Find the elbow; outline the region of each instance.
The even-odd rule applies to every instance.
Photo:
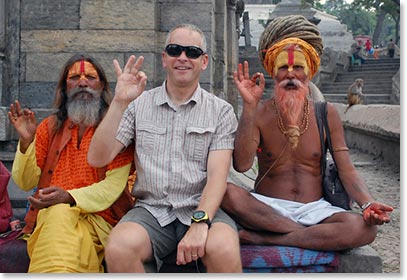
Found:
[[[87,156],[87,158],[88,164],[93,167],[98,168],[100,168],[106,165],[103,161],[102,159],[98,158],[96,153],[93,153],[90,149]]]
[[[234,162],[233,163],[233,167],[237,172],[242,173],[248,171],[252,166],[252,164],[245,164]]]
[[[245,154],[245,155],[240,154],[235,151],[233,155],[233,168],[238,172],[242,173],[247,171],[251,168],[252,168],[254,160],[254,155],[249,155]]]

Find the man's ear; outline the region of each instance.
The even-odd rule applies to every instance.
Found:
[[[163,51],[161,55],[162,61],[162,66],[165,70],[167,66],[166,57],[166,53]]]
[[[201,58],[202,60],[201,70],[205,70],[208,66],[209,62],[209,55],[205,53]]]

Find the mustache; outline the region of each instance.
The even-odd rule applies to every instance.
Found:
[[[90,95],[94,96],[98,95],[101,91],[92,89],[91,88],[83,87],[75,87],[67,92],[68,96],[74,97],[76,95],[80,93],[86,92],[87,93],[92,94]]]
[[[301,88],[304,86],[302,82],[300,80],[296,79],[285,79],[279,83],[279,87],[285,88],[289,88],[291,89],[296,88],[294,89]]]

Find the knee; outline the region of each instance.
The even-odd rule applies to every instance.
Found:
[[[239,200],[241,201],[242,197],[243,197],[244,193],[247,193],[247,191],[237,186],[232,183],[227,183],[227,188],[222,201],[221,206],[225,211],[229,211],[233,210],[236,205],[236,201]]]
[[[238,233],[234,229],[228,225],[219,223],[214,223],[214,227],[218,225],[224,227],[216,233],[213,233],[208,236],[208,238],[205,249],[206,255],[207,256],[214,259],[224,260],[236,258],[240,258],[240,249]]]
[[[117,239],[114,235],[109,235],[106,246],[105,247],[105,256],[106,260],[108,263],[113,261],[116,257],[123,254],[122,245]]]
[[[241,261],[239,240],[237,232],[228,225],[219,223],[215,223],[212,228],[206,244],[205,251],[205,255],[202,260],[207,269],[207,272],[242,272],[242,266]],[[218,226],[216,233],[214,231],[216,226]]]
[[[377,233],[377,226],[373,225],[367,225],[363,219],[362,215],[348,215],[349,234],[346,234],[347,238],[350,242],[349,247],[353,248],[362,246],[367,245],[371,243],[375,240]]]

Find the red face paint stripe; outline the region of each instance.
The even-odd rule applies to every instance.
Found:
[[[288,49],[288,65],[290,66],[294,65],[294,48],[295,48],[294,46],[290,46]]]
[[[80,67],[80,73],[84,73],[85,71],[85,61],[83,60],[81,60]]]

